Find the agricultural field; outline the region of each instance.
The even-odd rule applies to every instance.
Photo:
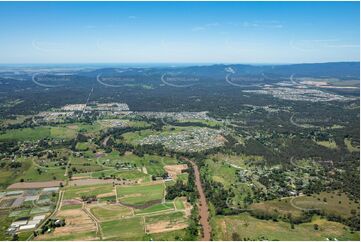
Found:
[[[101,204],[89,205],[90,209],[90,211],[100,222],[121,219],[125,217],[131,216],[134,214],[133,209],[121,205],[113,204],[105,204],[99,203]]]
[[[188,227],[187,219],[184,213],[182,212],[175,212],[173,213],[169,213],[160,215],[156,215],[146,216],[144,222],[145,220],[145,231],[152,234],[155,233],[170,231],[182,229]]]
[[[144,221],[142,217],[132,217],[132,218],[103,222],[101,224],[102,232],[104,235],[103,239],[110,240],[142,240],[143,236],[145,235],[144,230]]]
[[[97,229],[96,225],[92,219],[87,215],[87,213],[80,209],[67,209],[69,210],[64,210],[57,212],[56,217],[64,219],[67,221],[65,226],[57,228],[52,232],[37,236],[35,240],[89,240],[98,238],[97,233]]]
[[[164,191],[165,187],[163,183],[147,183],[149,184],[144,184],[129,186],[117,186],[116,190],[118,199],[120,203],[127,205],[141,208],[142,207],[148,207],[150,204],[159,203],[161,202],[164,196]]]
[[[64,199],[69,199],[80,198],[83,196],[97,196],[103,194],[109,194],[114,192],[114,188],[112,184],[104,184],[96,185],[92,185],[67,187],[65,190],[64,195]]]
[[[120,156],[118,152],[114,152],[107,154],[102,157],[97,159],[97,163],[102,166],[106,169],[111,169],[116,173],[120,171],[126,171],[128,170],[135,171],[134,174],[137,174],[136,170],[143,172],[141,173],[157,176],[163,175],[165,171],[164,168],[165,165],[170,165],[177,164],[177,160],[174,158],[165,156],[151,155],[146,154],[142,157],[137,156],[131,153],[127,153]]]

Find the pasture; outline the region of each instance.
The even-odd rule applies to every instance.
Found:
[[[312,209],[322,210],[327,214],[339,215],[344,218],[348,218],[351,217],[352,213],[359,213],[359,204],[352,201],[345,194],[335,191],[333,192],[322,192],[319,194],[314,194],[311,196],[303,196],[293,197],[282,199],[273,200],[264,202],[252,204],[251,208],[257,210],[255,211],[262,212],[268,214],[273,214],[286,215],[289,213],[291,213],[293,217],[300,217],[303,210]]]
[[[168,202],[166,203],[162,203],[156,204],[152,206],[142,209],[137,209],[135,210],[135,214],[138,215],[150,213],[154,213],[166,211],[173,211],[174,209],[174,204],[172,202]]]
[[[118,200],[122,203],[126,205],[135,206],[147,206],[150,202],[159,201],[159,202],[163,199],[164,195],[164,189],[165,191],[164,184],[162,183],[148,183],[146,184],[135,185],[129,186],[117,186],[116,189]]]
[[[134,215],[132,209],[124,206],[112,204],[101,203],[101,204],[90,205],[90,211],[99,221],[104,222],[102,221],[116,220],[120,219],[126,216],[130,216]]]
[[[183,229],[187,227],[188,227],[188,222],[186,217],[184,213],[182,212],[172,212],[174,213],[169,213],[158,215],[153,215],[145,216],[145,228],[147,233],[158,233],[176,230]]]
[[[132,218],[110,221],[102,222],[101,224],[101,228],[103,236],[103,239],[108,240],[142,240],[142,239],[144,235],[144,227],[143,218],[141,217],[132,217]]]
[[[12,129],[5,131],[7,132],[0,133],[0,141],[16,141],[33,140],[37,140],[49,137],[50,135],[50,128],[48,127],[37,127],[35,128]]]
[[[111,184],[99,184],[101,185],[97,185],[77,186],[70,186],[65,189],[64,198],[65,199],[81,198],[81,196],[88,196],[104,194],[113,192],[113,185]]]
[[[236,240],[235,236],[238,236],[238,240],[300,240],[325,240],[327,239],[332,240],[336,239],[339,240],[359,240],[359,232],[352,233],[348,230],[344,229],[344,225],[339,223],[317,218],[312,221],[313,222],[296,225],[293,230],[290,225],[291,224],[282,221],[274,222],[271,220],[260,220],[253,217],[246,213],[234,216],[216,216],[213,231],[216,240]],[[314,224],[319,226],[318,230],[314,230]]]

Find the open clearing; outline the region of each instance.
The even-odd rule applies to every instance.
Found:
[[[160,215],[156,215],[146,216],[145,219],[146,226],[145,226],[147,234],[148,233],[157,233],[164,232],[181,229],[185,228],[188,226],[187,219],[184,213],[182,212],[176,212],[172,213],[169,213]]]
[[[141,214],[154,213],[164,211],[170,211],[174,210],[174,204],[171,202],[168,202],[166,203],[155,204],[155,205],[142,209],[139,209],[135,210],[135,212],[137,215]]]
[[[104,221],[115,220],[123,218],[126,216],[130,216],[134,215],[132,209],[124,206],[114,204],[110,204],[103,203],[99,204],[89,205],[91,213],[98,219],[98,220],[102,222]]]
[[[292,197],[279,200],[274,200],[258,203],[252,204],[251,208],[257,211],[272,215],[274,214],[285,215],[291,213],[293,217],[298,217],[302,216],[302,210],[313,209],[318,209],[323,211],[327,214],[333,214],[341,216],[344,218],[349,218],[352,214],[351,212],[359,213],[359,204],[349,200],[349,199],[344,193],[340,193],[336,192],[322,192],[319,194],[315,194],[311,196],[304,196]]]
[[[113,187],[112,184],[104,184],[100,185],[95,185],[81,186],[77,186],[67,187],[65,191],[64,198],[65,199],[81,198],[81,196],[90,196],[94,195],[96,196],[102,194],[109,193],[113,191]]]
[[[156,182],[158,183],[151,183],[138,185],[128,186],[117,186],[116,190],[119,201],[124,204],[132,206],[145,206],[155,201],[159,201],[159,202],[163,199],[164,195],[164,184],[162,183]]]
[[[168,165],[164,166],[164,170],[173,178],[176,179],[178,175],[182,174],[182,171],[187,169],[189,167],[185,164],[182,164],[178,165]]]
[[[103,239],[110,240],[142,240],[142,239],[144,235],[144,227],[143,218],[141,217],[133,217],[131,218],[123,219],[119,220],[103,222],[101,224],[102,231],[103,235]]]
[[[326,240],[327,238],[332,239],[337,238],[337,240],[359,240],[359,232],[352,233],[344,229],[345,226],[339,223],[333,222],[318,218],[309,223],[304,223],[296,226],[292,230],[290,224],[281,221],[277,222],[273,222],[272,220],[259,220],[245,213],[242,214],[235,216],[217,216],[215,219],[215,224],[216,240],[232,240],[232,234],[235,233],[239,235],[241,240],[303,240]],[[319,230],[314,230],[314,224],[319,224]]]
[[[64,181],[48,181],[46,182],[23,182],[15,183],[9,186],[7,189],[33,189],[40,188],[55,187],[59,187],[62,182],[64,185]]]

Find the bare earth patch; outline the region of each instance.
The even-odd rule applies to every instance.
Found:
[[[147,224],[146,227],[146,231],[149,233],[159,233],[171,231],[183,229],[188,227],[188,224],[184,223],[176,223],[176,224],[166,221],[163,221],[159,222],[151,224]]]
[[[179,165],[168,165],[164,166],[165,171],[173,178],[176,179],[177,177],[177,175],[182,174],[182,171],[187,169],[189,167],[185,164],[181,164]]]
[[[78,128],[78,126],[76,125],[70,125],[66,127],[73,130],[79,129]]]
[[[92,178],[90,179],[80,179],[69,181],[69,185],[72,186],[82,186],[89,185],[106,184],[112,184],[113,182],[116,183],[117,181],[118,180],[108,179],[100,179]]]
[[[70,199],[68,200],[63,200],[62,202],[62,206],[67,205],[78,205],[83,203],[79,200],[75,199]]]
[[[68,209],[70,210],[65,210],[57,212],[56,217],[59,218],[64,218],[67,224],[63,227],[59,227],[54,230],[54,232],[47,234],[42,235],[37,237],[37,240],[48,240],[55,237],[62,236],[68,234],[79,234],[87,232],[96,231],[97,228],[95,224],[91,218],[81,209]],[[92,239],[93,240],[97,238],[93,238],[89,237],[90,238],[81,238],[81,240],[88,240]]]
[[[115,192],[108,192],[110,193],[105,193],[97,195],[96,197],[98,198],[102,198],[106,197],[115,196]]]
[[[40,188],[55,187],[59,187],[61,183],[64,184],[64,181],[47,181],[45,182],[21,182],[15,183],[7,187],[9,188],[6,189],[33,189]]]

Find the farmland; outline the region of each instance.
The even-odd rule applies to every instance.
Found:
[[[64,195],[64,199],[70,199],[77,198],[81,198],[81,196],[86,196],[84,195],[90,196],[94,195],[96,196],[100,194],[107,194],[113,192],[113,187],[111,184],[107,184],[103,185],[104,184],[100,185],[95,185],[79,186],[68,187],[65,191]]]
[[[140,207],[149,203],[160,201],[163,199],[164,195],[164,184],[160,183],[158,184],[147,184],[143,185],[125,186],[118,186],[117,189],[117,194],[118,200],[122,203],[127,205]]]

